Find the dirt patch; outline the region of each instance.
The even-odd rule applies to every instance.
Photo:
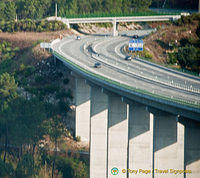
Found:
[[[79,25],[79,30],[85,33],[91,34],[95,34],[108,33],[112,32],[113,29],[112,24],[79,24],[78,27]],[[139,24],[133,23],[120,23],[117,25],[117,29],[118,31],[135,30],[142,29],[142,28]]]
[[[78,152],[80,150],[84,151],[89,152],[89,144],[85,142],[78,142],[67,136],[68,137],[64,136],[62,138],[58,140],[58,147],[59,151],[60,151],[64,152],[62,151],[69,152],[67,151],[74,152]],[[55,147],[54,143],[50,140],[49,136],[45,136],[44,140],[41,141],[41,147],[45,146],[47,150],[49,150],[53,151],[55,148]]]
[[[69,29],[67,30],[52,32],[17,32],[13,33],[1,32],[0,35],[0,41],[6,40],[7,41],[12,42],[13,45],[16,46],[20,47],[21,49],[25,48],[30,47],[33,43],[34,42],[39,40],[49,42],[54,39],[58,38],[62,35],[63,36],[67,36],[79,33],[77,31],[76,33],[73,29]]]

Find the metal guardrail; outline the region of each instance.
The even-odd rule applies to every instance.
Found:
[[[71,65],[80,70],[91,77],[92,78],[94,78],[102,80],[109,83],[110,85],[115,86],[119,86],[117,87],[126,89],[127,93],[129,91],[137,92],[138,94],[142,94],[143,98],[145,96],[149,99],[153,99],[148,97],[154,97],[154,100],[162,103],[162,102],[173,105],[172,104],[171,102],[177,103],[188,106],[196,108],[200,108],[200,102],[187,100],[184,100],[180,98],[172,97],[168,97],[156,94],[157,93],[151,93],[147,91],[140,89],[136,87],[135,88],[127,85],[119,81],[116,81],[109,77],[108,76],[106,77],[102,75],[100,75],[96,73],[91,72],[87,69],[83,67],[82,67],[76,63],[73,62],[67,59],[58,53],[54,51],[53,50],[53,54],[58,58],[64,62],[66,62]],[[144,94],[146,95],[143,95]],[[164,102],[165,101],[167,102]]]
[[[67,62],[68,64],[81,71],[86,75],[97,80],[98,79],[99,79],[106,82],[107,84],[112,85],[115,87],[117,86],[120,88],[122,88],[128,92],[132,91],[132,92],[136,93],[141,96],[142,93],[142,97],[146,97],[149,99],[169,104],[170,105],[177,103],[182,105],[189,106],[193,108],[200,108],[200,102],[188,100],[185,100],[181,98],[166,96],[161,95],[140,89],[136,87],[129,86],[120,81],[114,80],[108,76],[104,76],[103,74],[99,74],[99,73],[95,71],[91,72],[91,71],[89,68],[89,67],[81,65],[79,61],[70,60],[65,57],[65,56],[60,54],[52,49],[55,56],[64,62]]]
[[[130,69],[131,67],[127,64],[119,60],[115,60],[113,63],[113,60],[106,57],[102,55],[97,55],[99,56],[93,55],[93,57],[97,59],[99,62],[103,62],[110,65],[115,65],[115,68],[121,69],[125,69],[127,73],[133,74],[139,77],[153,81],[159,83],[172,87],[179,89],[196,93],[200,93],[200,89],[196,88],[194,88],[191,84],[190,86],[177,83],[172,80],[170,81],[166,81],[156,76],[154,77],[149,76],[151,75],[145,75],[145,73],[141,71],[140,73],[136,72],[133,69],[130,73]],[[95,47],[99,44],[94,42],[91,46],[94,52],[97,53],[98,53],[95,48]],[[88,48],[86,47],[88,46],[84,46],[84,49]],[[119,65],[120,64],[122,68],[118,67]],[[104,40],[100,40],[97,42],[102,41]]]

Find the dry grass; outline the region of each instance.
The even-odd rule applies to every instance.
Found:
[[[162,63],[166,63],[167,57],[167,53],[166,55],[167,49],[161,46],[157,41],[158,40],[159,40],[166,44],[172,43],[176,43],[179,44],[179,41],[183,38],[188,38],[197,39],[196,31],[197,25],[197,24],[198,23],[185,26],[166,25],[166,23],[152,23],[151,26],[153,28],[157,28],[158,30],[158,25],[161,29],[159,30],[155,33],[151,35],[144,40],[145,44],[145,48],[153,55],[153,59],[155,62]]]
[[[70,29],[68,30],[59,31],[53,32],[16,32],[14,33],[0,32],[0,41],[2,41],[4,40],[12,42],[13,45],[16,46],[20,47],[21,49],[29,47],[33,44],[32,43],[39,40],[49,42],[52,40],[60,37],[60,35],[64,36],[68,36],[74,34],[74,31]]]

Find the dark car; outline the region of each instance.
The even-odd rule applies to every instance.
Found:
[[[78,40],[81,40],[81,37],[79,36],[78,35],[76,39]]]
[[[95,69],[96,68],[101,68],[101,63],[97,62],[94,64]]]
[[[136,39],[140,37],[137,35],[133,35],[133,39],[134,38]]]
[[[125,60],[131,60],[133,58],[131,57],[133,56],[129,55],[125,57]]]

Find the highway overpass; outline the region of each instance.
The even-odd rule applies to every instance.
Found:
[[[129,39],[127,37],[87,36],[78,41],[74,35],[70,37],[53,41],[51,46],[53,55],[62,62],[67,68],[71,70],[76,79],[76,89],[75,93],[76,107],[76,136],[81,136],[81,139],[90,143],[90,178],[108,178],[112,177],[129,178],[135,177],[156,178],[169,178],[173,177],[184,178],[196,178],[200,177],[200,87],[200,81],[199,77],[192,76],[175,71],[146,62],[140,59],[135,59],[132,61],[125,61],[122,49]],[[102,68],[94,68],[94,62],[101,62]],[[118,169],[119,173],[114,175],[110,172],[114,167]],[[138,35],[144,35],[149,32],[143,31]],[[180,170],[176,175],[174,170]],[[180,172],[186,169],[185,173]]]
[[[182,15],[156,15],[154,16],[139,16],[121,17],[106,17],[88,18],[71,18],[53,17],[48,17],[47,20],[57,20],[61,21],[66,24],[68,28],[70,28],[70,24],[89,23],[112,23],[113,25],[113,36],[117,36],[117,23],[122,22],[143,22],[160,21],[172,21],[177,20],[182,17],[180,16]]]

